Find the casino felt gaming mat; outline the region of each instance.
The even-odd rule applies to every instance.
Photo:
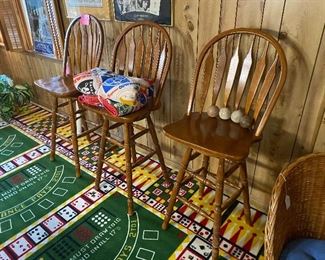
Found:
[[[133,189],[135,205],[135,215],[127,216],[126,187],[125,177],[105,165],[99,191],[94,189],[94,179],[99,147],[97,142],[89,143],[86,138],[79,140],[79,145],[82,170],[81,178],[76,178],[73,161],[73,151],[71,143],[58,139],[55,161],[50,161],[49,155],[51,119],[51,113],[36,104],[30,104],[24,111],[8,123],[0,120],[0,259],[154,259],[211,259],[212,221],[198,215],[180,202],[176,203],[169,228],[165,232],[161,227],[172,186],[164,182],[159,165],[156,161],[148,160],[133,171]],[[245,223],[242,203],[237,201],[224,213],[221,228],[220,259],[263,259],[263,244],[266,215],[255,209],[251,209],[253,225],[249,226]],[[201,197],[198,193],[198,185],[190,180],[180,192],[184,196],[202,206],[212,215],[212,204],[215,192],[206,188]],[[123,149],[107,155],[109,161],[120,167],[125,167]],[[60,126],[58,131],[66,137],[71,135],[69,126],[65,118],[59,117]],[[171,180],[176,178],[176,170],[170,169]],[[92,141],[99,137],[96,134],[91,136]]]

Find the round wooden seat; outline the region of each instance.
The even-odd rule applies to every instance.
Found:
[[[74,97],[80,95],[80,94],[75,87],[73,83],[73,78],[70,76],[65,77],[63,76],[57,76],[47,79],[40,79],[35,81],[34,84],[40,88],[46,91],[52,95],[59,98],[72,97]]]
[[[185,116],[180,120],[164,127],[164,132],[167,136],[196,150],[200,150],[203,153],[209,156],[218,157],[223,156],[224,158],[236,161],[240,161],[244,159],[248,156],[250,146],[252,142],[256,141],[253,131],[243,128],[238,124],[236,124],[229,120],[225,121],[219,118],[212,118],[207,115],[207,113],[200,113],[196,112],[189,115],[190,116]]]

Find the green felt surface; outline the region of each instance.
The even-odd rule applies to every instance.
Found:
[[[25,167],[12,173],[8,176],[0,180],[0,241],[1,243],[42,217],[89,185],[93,182],[93,178],[82,171],[82,178],[75,178],[75,169],[73,165],[60,157],[56,155],[56,160],[51,162],[48,155],[37,160]]]
[[[126,214],[126,198],[117,192],[111,196],[62,233],[31,257],[31,259],[167,259],[176,249],[185,238],[186,236],[183,232],[172,226],[169,227],[168,232],[161,229],[162,220],[144,208],[138,205],[135,206],[136,213],[130,217]]]
[[[14,128],[10,126],[7,126],[0,129],[0,163],[5,161],[32,148],[37,146],[39,144],[38,143],[22,133]]]
[[[143,168],[139,167],[134,173],[133,183],[135,195],[144,203],[144,207],[134,204],[137,215],[127,218],[127,199],[119,193],[126,188],[125,176],[104,167],[106,173],[102,175],[107,185],[102,187],[100,194],[93,190],[93,178],[83,172],[81,179],[75,179],[75,167],[63,158],[72,157],[72,144],[62,140],[57,141],[56,161],[50,162],[47,148],[42,146],[49,143],[51,125],[50,114],[31,104],[29,113],[12,120],[10,125],[0,120],[0,146],[6,158],[0,156],[0,259],[104,259],[211,259],[211,250],[212,224],[205,219],[196,215],[179,201],[175,205],[173,219],[183,231],[171,225],[165,232],[161,228],[161,214],[167,205],[172,187],[161,178],[151,177],[159,174],[159,165],[148,160]],[[243,204],[235,202],[233,206],[224,212],[222,220],[220,247],[221,247],[219,259],[263,259],[263,233],[266,217],[262,212],[251,209],[253,226],[245,225]],[[213,208],[214,194],[212,190],[206,189],[202,197],[197,193],[198,185],[191,181],[182,187],[180,194],[202,206],[209,212]],[[80,163],[95,174],[98,157],[99,144],[96,142],[79,149]],[[124,165],[124,156],[115,154],[110,158],[118,165]],[[170,172],[172,180],[176,178],[176,168]],[[48,116],[34,120],[36,113]],[[12,133],[16,133],[15,139],[7,140]],[[21,165],[19,171],[11,166]],[[35,156],[29,152],[35,149]],[[14,148],[7,152],[8,148]]]

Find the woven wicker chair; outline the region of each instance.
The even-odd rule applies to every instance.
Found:
[[[279,259],[282,250],[286,243],[297,238],[306,238],[325,239],[325,153],[320,153],[316,154],[311,154],[300,158],[288,166],[281,172],[276,181],[273,191],[269,209],[265,235],[265,255],[266,259]],[[290,196],[290,206],[286,199],[286,195]]]

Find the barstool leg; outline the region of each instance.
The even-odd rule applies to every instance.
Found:
[[[147,117],[147,119],[148,127],[152,138],[159,161],[162,172],[165,180],[168,181],[170,180],[164,160],[163,154],[162,154],[161,150],[157,136],[154,125],[150,116],[149,114]]]
[[[135,163],[137,159],[136,154],[135,140],[133,139],[134,140],[130,140],[131,152],[132,163]],[[131,123],[129,126],[130,138],[134,135],[134,131],[133,126]]]
[[[51,146],[50,159],[52,162],[55,158],[56,144],[56,138],[57,124],[57,120],[58,102],[58,98],[56,97],[54,97],[52,108],[52,119],[51,136]]]
[[[125,155],[125,164],[126,172],[125,170],[126,176],[127,186],[128,206],[128,214],[129,216],[133,215],[134,210],[133,207],[133,203],[132,184],[132,170],[131,157],[131,153],[130,144],[131,146],[130,139],[130,132],[129,127],[130,127],[128,123],[125,123],[123,126],[124,141]]]
[[[223,193],[224,181],[224,159],[220,159],[219,162],[216,180],[216,184],[215,199],[214,203],[215,207],[214,218],[213,232],[212,249],[212,259],[218,259],[219,251],[219,231],[221,226],[222,204]]]
[[[80,178],[80,167],[79,160],[78,145],[77,132],[76,127],[76,123],[75,110],[73,105],[73,101],[70,97],[69,99],[69,114],[71,129],[71,134],[73,149],[74,154],[74,158],[76,173],[76,177]]]
[[[101,178],[102,170],[105,154],[106,136],[108,132],[109,128],[109,119],[108,121],[105,117],[103,123],[101,137],[99,151],[97,166],[96,176],[95,185],[95,189],[99,191],[99,187]]]
[[[79,102],[78,101],[77,99],[76,101],[77,109],[80,110],[80,116],[81,122],[83,129],[83,131],[88,131],[88,125],[86,121],[85,114],[86,113],[82,111],[83,109]],[[91,142],[90,134],[87,134],[86,137],[88,142]]]
[[[175,202],[183,180],[185,174],[185,170],[187,169],[191,154],[192,150],[191,148],[187,148],[183,157],[179,171],[177,175],[176,183],[175,183],[170,197],[166,215],[165,216],[164,221],[162,225],[162,229],[166,230],[168,226],[172,213]]]
[[[202,178],[206,179],[209,163],[209,157],[205,155],[204,154],[202,165],[203,169],[201,173]],[[202,183],[200,183],[199,190],[199,194],[201,197],[204,191],[205,185]]]
[[[242,192],[243,196],[244,208],[245,219],[247,224],[250,225],[251,225],[251,215],[250,211],[249,194],[248,185],[247,174],[246,161],[240,165],[240,181],[243,187],[243,191]]]

